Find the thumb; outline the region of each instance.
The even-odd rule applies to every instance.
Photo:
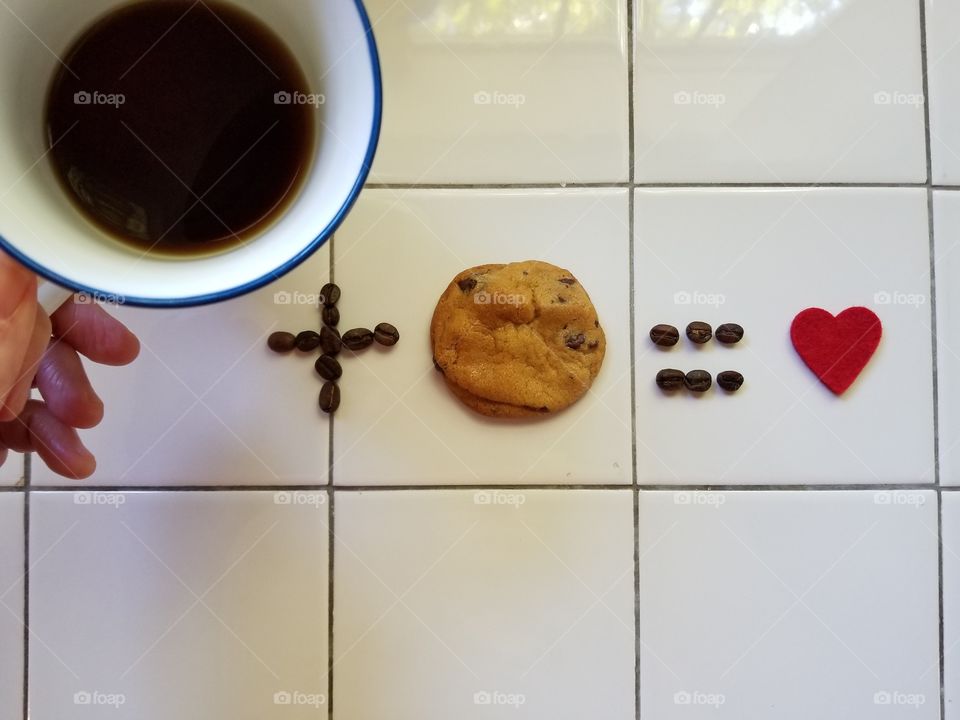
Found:
[[[36,299],[37,285],[36,277],[5,254],[0,251],[0,405],[4,404],[12,388],[16,385],[23,366],[33,330],[37,312],[37,303]]]

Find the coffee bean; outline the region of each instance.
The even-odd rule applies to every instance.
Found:
[[[386,346],[393,346],[399,341],[400,337],[399,333],[395,326],[389,323],[379,323],[374,330],[374,339],[380,344]]]
[[[656,383],[661,390],[670,391],[679,389],[683,387],[685,383],[685,375],[681,370],[673,369],[663,369],[656,374]]]
[[[342,367],[335,357],[328,355],[321,355],[315,363],[315,368],[318,374],[326,380],[332,381],[339,379],[342,375]]]
[[[375,335],[371,330],[364,328],[357,328],[348,331],[343,334],[342,340],[344,346],[353,351],[363,350],[373,344]]]
[[[712,336],[712,328],[708,323],[696,321],[690,323],[686,329],[686,335],[691,342],[698,344],[703,344],[709,341]]]
[[[321,290],[322,301],[324,306],[331,307],[337,304],[341,297],[341,289],[335,283],[327,283]]]
[[[677,328],[671,325],[665,324],[659,324],[650,329],[649,335],[652,341],[657,345],[663,347],[670,347],[675,345],[679,340],[679,332]]]
[[[735,392],[741,387],[744,381],[744,378],[742,374],[736,371],[722,371],[717,376],[717,384],[723,389],[729,392]]]
[[[309,352],[314,350],[321,345],[321,335],[314,331],[303,331],[296,336],[295,343],[297,349],[304,352]]]
[[[326,326],[321,329],[319,346],[322,348],[324,354],[331,355],[336,355],[341,351],[342,343],[340,335],[338,331],[332,328]]]
[[[686,386],[691,392],[702,393],[708,391],[712,384],[712,379],[710,373],[704,370],[692,370],[686,374],[684,381]]]
[[[339,407],[341,398],[339,386],[332,382],[326,382],[321,389],[319,396],[319,406],[321,410],[327,413],[334,413]]]
[[[462,291],[466,293],[472,291],[476,287],[477,283],[476,279],[471,277],[470,277],[459,280],[458,282],[458,286]]]
[[[287,353],[292,351],[297,345],[297,338],[291,333],[282,331],[271,334],[268,339],[267,344],[270,350],[277,353]]]
[[[340,318],[339,310],[333,306],[324,306],[321,312],[321,318],[324,324],[331,327],[335,327],[338,325]]]
[[[716,330],[715,336],[718,341],[725,344],[736,344],[743,338],[744,332],[743,327],[738,324],[732,323],[727,323],[719,326]]]
[[[577,350],[586,342],[586,338],[583,333],[569,334],[565,342],[566,347],[573,350]]]

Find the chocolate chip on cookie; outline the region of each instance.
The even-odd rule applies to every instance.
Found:
[[[537,260],[518,263],[485,265],[463,271],[454,278],[439,300],[430,328],[435,365],[456,397],[473,409],[485,415],[510,418],[538,416],[567,408],[586,393],[601,368],[605,351],[605,336],[592,303],[581,283],[568,271]]]

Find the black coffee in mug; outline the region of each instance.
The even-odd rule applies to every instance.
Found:
[[[50,87],[45,119],[50,157],[61,184],[82,213],[101,230],[141,251],[177,256],[210,254],[242,245],[270,225],[295,198],[308,172],[314,152],[315,117],[324,100],[311,92],[300,66],[284,42],[254,16],[222,1],[149,0],[121,7],[101,19],[79,37],[65,55]]]

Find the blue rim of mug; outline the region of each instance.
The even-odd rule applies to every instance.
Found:
[[[195,307],[212,304],[242,296],[273,283],[302,264],[326,243],[350,212],[364,186],[370,172],[379,141],[382,121],[382,82],[380,61],[372,26],[362,0],[354,0],[367,39],[374,89],[373,119],[368,147],[359,174],[344,203],[329,223],[303,250],[280,266],[257,279],[233,288],[212,293],[184,298],[146,298],[123,296],[123,304],[136,307],[159,308],[172,308]],[[29,258],[0,235],[0,248],[39,276],[65,288],[94,297],[120,297],[103,290],[87,286],[59,275]]]

